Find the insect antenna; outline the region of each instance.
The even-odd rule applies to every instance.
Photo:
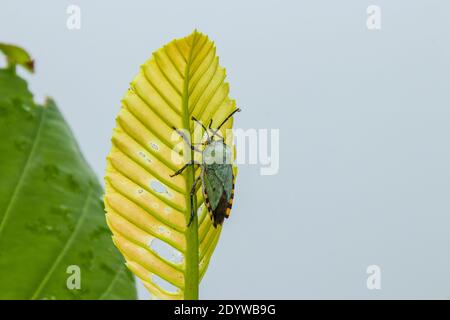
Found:
[[[207,134],[208,140],[210,140],[210,138],[208,130],[203,124],[203,123],[198,120],[193,116],[192,115],[191,119],[201,125],[204,130],[205,130],[206,134]]]
[[[190,148],[192,150],[197,152],[201,152],[201,150],[200,150],[195,146],[196,144],[191,143],[187,136],[184,133],[184,132],[178,129],[173,126],[172,129],[176,131]]]
[[[219,130],[228,120],[229,119],[237,112],[239,112],[242,110],[238,108],[235,110],[225,118],[222,122],[218,127],[217,130]]]

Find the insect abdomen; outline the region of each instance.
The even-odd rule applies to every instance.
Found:
[[[205,184],[203,190],[205,200],[205,204],[212,219],[215,227],[222,224],[225,218],[229,217],[232,205],[234,194],[234,179],[232,171],[232,166],[226,164],[224,165],[215,164],[211,165],[206,165],[204,169],[204,182]]]

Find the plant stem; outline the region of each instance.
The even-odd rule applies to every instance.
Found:
[[[198,239],[198,221],[197,214],[195,214],[192,222],[186,231],[186,252],[185,261],[186,265],[185,274],[185,294],[184,298],[187,300],[198,300],[199,294],[199,262]],[[190,65],[192,61],[192,54],[197,36],[197,32],[195,30],[194,32],[188,60],[186,64],[182,102],[183,106],[182,111],[184,129],[190,131],[189,95],[189,87]],[[193,166],[189,166],[187,169],[186,178],[186,223],[188,223],[190,219],[191,207],[189,193],[195,180],[195,172]],[[194,200],[194,210],[197,206],[197,200],[195,195]],[[193,159],[193,152],[191,149],[191,159]]]

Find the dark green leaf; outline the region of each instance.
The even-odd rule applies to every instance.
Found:
[[[81,153],[72,133],[53,101],[49,100],[42,106],[35,104],[25,82],[10,70],[0,70],[0,294],[1,299],[136,299],[134,281],[125,266],[122,258],[113,245],[105,220],[103,203],[101,199],[103,192],[96,177]],[[69,267],[74,265],[80,267],[80,289],[69,289],[67,283],[73,272]]]

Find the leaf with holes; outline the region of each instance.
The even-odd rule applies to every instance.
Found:
[[[0,45],[0,49],[8,55],[8,68],[0,70],[0,295],[0,299],[136,299],[136,292],[132,275],[127,270],[119,253],[111,242],[110,233],[104,220],[104,211],[101,199],[103,191],[97,179],[81,153],[71,131],[53,101],[49,100],[43,105],[36,105],[25,81],[15,73],[16,65],[30,66],[28,54],[18,47]]]
[[[221,224],[215,228],[208,216],[201,188],[197,188],[192,207],[196,213],[190,225],[190,194],[195,178],[201,173],[190,166],[181,174],[173,177],[169,176],[182,167],[185,158],[192,159],[192,150],[186,151],[178,147],[186,145],[173,128],[187,130],[187,139],[199,144],[202,136],[194,126],[193,116],[206,125],[212,120],[212,128],[217,128],[236,107],[235,101],[228,97],[229,87],[225,80],[225,70],[220,66],[213,42],[196,30],[191,35],[171,42],[155,52],[151,58],[143,65],[124,98],[112,139],[112,148],[107,160],[105,204],[108,224],[113,233],[114,242],[126,259],[127,265],[142,281],[153,297],[164,299],[197,299],[199,282],[204,275],[222,230]],[[219,132],[230,146],[232,138],[230,118]]]

